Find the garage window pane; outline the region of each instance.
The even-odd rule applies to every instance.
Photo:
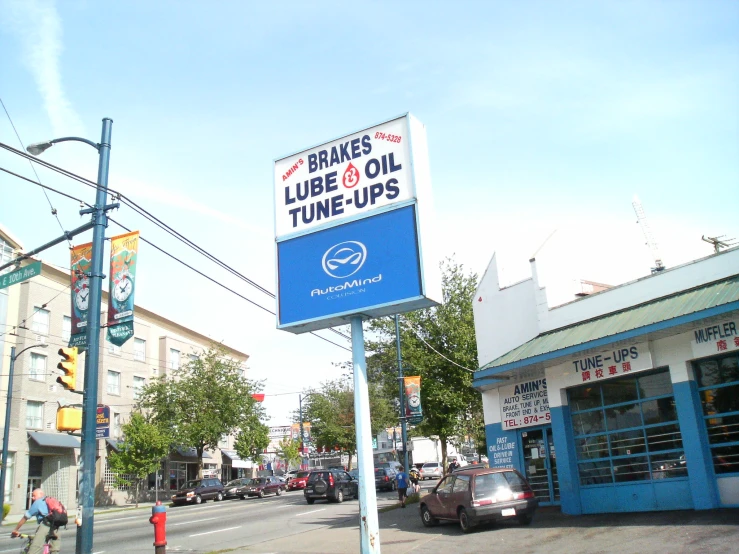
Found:
[[[586,435],[605,431],[605,422],[602,410],[597,410],[573,415],[572,419],[573,423],[573,427],[577,435]]]
[[[613,469],[616,482],[623,482],[643,480],[647,480],[651,478],[647,456],[639,456],[637,457],[619,458],[613,460]]]

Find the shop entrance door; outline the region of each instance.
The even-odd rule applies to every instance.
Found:
[[[560,497],[556,463],[551,427],[547,426],[542,428],[519,431],[521,443],[523,447],[523,463],[525,475],[541,504],[559,504]]]

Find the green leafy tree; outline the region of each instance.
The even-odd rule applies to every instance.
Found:
[[[353,384],[349,376],[322,384],[321,389],[311,390],[306,396],[304,411],[305,419],[311,423],[311,442],[318,447],[338,450],[349,454],[349,468],[352,468],[352,457],[356,449],[356,440]],[[373,434],[397,421],[397,413],[388,399],[382,393],[381,388],[374,384],[369,384],[368,389],[369,395],[371,428]]]
[[[477,369],[477,355],[472,308],[472,302],[477,283],[477,274],[465,274],[464,267],[447,258],[442,264],[442,304],[436,307],[407,313],[402,316],[400,330],[401,350],[405,375],[421,375],[421,397],[424,419],[411,433],[416,436],[434,436],[439,438],[442,450],[442,461],[446,465],[447,441],[458,441],[465,436],[472,436],[481,444],[485,445],[482,418],[481,395],[472,386],[472,370]],[[367,341],[368,359],[368,371],[370,378],[382,387],[387,395],[398,397],[396,336],[394,318],[381,318],[370,321],[369,334],[372,338]]]
[[[249,459],[254,463],[258,463],[261,453],[268,447],[270,440],[268,435],[270,428],[260,421],[260,413],[254,412],[241,424],[234,446],[235,450],[242,459]]]
[[[141,413],[133,412],[128,423],[121,426],[124,438],[118,445],[118,450],[112,452],[108,457],[108,462],[112,471],[117,474],[116,480],[118,484],[133,485],[135,492],[134,496],[136,505],[138,508],[139,495],[142,483],[147,479],[150,474],[156,472],[160,467],[161,462],[169,453],[170,439],[157,425],[147,422]]]
[[[278,444],[277,451],[278,456],[285,460],[288,468],[297,464],[301,461],[300,448],[300,441],[287,436]]]
[[[251,396],[261,390],[261,383],[245,379],[240,362],[227,358],[223,347],[213,346],[197,358],[144,387],[137,407],[147,414],[151,422],[168,431],[172,447],[196,448],[198,460],[198,473],[202,478],[203,452],[208,449],[215,450],[223,436],[243,432],[249,434],[256,421],[263,420],[263,407]],[[253,440],[242,441],[243,447],[253,452],[255,447]]]

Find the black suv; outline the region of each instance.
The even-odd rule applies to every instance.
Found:
[[[338,469],[330,469],[326,470],[312,471],[309,476],[304,491],[304,495],[308,504],[313,504],[316,499],[326,499],[329,501],[342,502],[344,498],[350,496],[356,498],[358,497],[358,481],[352,478],[346,471]]]
[[[396,490],[397,486],[396,480],[397,474],[395,470],[388,468],[381,468],[374,468],[375,478],[375,483],[376,489],[381,490],[392,491]]]
[[[189,481],[178,491],[171,497],[173,504],[179,504],[192,503],[199,504],[210,499],[218,501],[222,500],[224,495],[224,487],[220,480],[216,478],[204,478]]]

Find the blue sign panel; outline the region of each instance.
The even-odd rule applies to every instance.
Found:
[[[420,303],[403,307],[408,310],[433,304],[423,297],[418,248],[415,206],[411,205],[278,243],[279,309],[279,328],[302,324],[304,331],[335,325],[341,321],[326,321],[330,316],[349,314],[385,315],[398,312],[398,306],[379,312],[371,309],[384,306],[388,308],[403,301],[421,299]],[[310,326],[305,324],[323,320]]]

